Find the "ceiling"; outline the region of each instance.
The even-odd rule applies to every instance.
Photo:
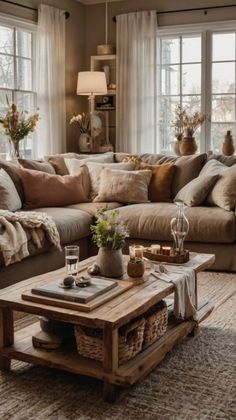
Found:
[[[108,2],[108,3],[116,1],[129,1],[127,0],[76,0],[83,4],[88,5],[90,5],[95,4]]]

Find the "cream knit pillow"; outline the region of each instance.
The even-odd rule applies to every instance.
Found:
[[[96,202],[114,202],[114,201],[122,203],[144,203],[149,202],[148,197],[148,188],[152,175],[152,171],[150,170],[135,171],[119,170],[109,169],[107,168],[102,171],[100,183],[99,192],[97,196],[94,200]]]

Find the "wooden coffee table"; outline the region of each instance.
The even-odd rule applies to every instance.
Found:
[[[144,283],[135,285],[123,293],[88,313],[74,310],[50,306],[23,300],[21,296],[26,290],[30,290],[33,285],[45,283],[57,279],[64,274],[64,268],[59,270],[23,281],[0,291],[0,370],[10,370],[11,359],[19,360],[30,363],[43,365],[97,378],[104,381],[103,392],[104,400],[111,402],[115,400],[117,390],[121,387],[130,386],[145,376],[157,366],[178,341],[187,335],[194,334],[200,322],[208,316],[213,309],[213,305],[209,303],[198,304],[198,314],[197,321],[190,320],[170,323],[164,336],[123,365],[119,366],[118,361],[118,332],[119,328],[138,316],[142,314],[159,301],[172,293],[174,289],[173,285],[156,279],[148,275]],[[14,333],[13,310],[47,317],[52,319],[94,328],[103,328],[104,357],[102,363],[78,355],[76,348],[66,345],[56,350],[48,351],[34,348],[32,344],[32,336],[40,330],[39,321]],[[184,265],[190,266],[198,273],[210,267],[215,259],[214,255],[208,254],[197,254],[191,253],[190,261]],[[94,257],[80,262],[80,269],[86,269],[94,261]]]

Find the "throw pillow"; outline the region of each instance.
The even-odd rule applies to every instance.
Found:
[[[229,167],[235,164],[236,164],[236,157],[235,155],[231,156],[226,156],[222,154],[215,154],[211,152],[208,152],[208,160],[212,160],[213,159],[218,161]]]
[[[75,176],[65,175],[66,176],[53,175],[43,172],[34,170],[20,169],[20,173],[23,185],[25,197],[25,208],[30,209],[42,207],[49,207],[66,206],[72,204],[89,201],[84,191],[82,181],[82,172]]]
[[[148,202],[148,186],[152,176],[152,171],[149,170],[135,171],[118,170],[105,168],[101,173],[101,180],[98,194],[94,201],[97,202],[104,202],[108,201],[112,202],[117,201],[121,203],[144,203]]]
[[[187,184],[195,178],[199,176],[201,170],[208,156],[204,153],[204,154],[184,156],[179,157],[175,162],[176,169],[175,174],[172,185],[172,197],[175,197],[180,190]]]
[[[209,174],[216,175],[220,176],[212,190],[209,194],[207,198],[207,204],[220,207],[228,211],[234,210],[236,205],[236,165],[228,167],[216,160],[212,159],[213,160],[209,160],[203,168],[200,174],[205,176]]]
[[[198,206],[202,204],[205,200],[209,192],[213,187],[218,178],[218,175],[209,175],[205,176],[200,176],[194,179],[187,184],[180,190],[176,196],[174,201],[181,201],[189,206]]]
[[[56,174],[55,170],[51,164],[47,162],[40,162],[35,160],[25,159],[18,159],[18,161],[21,167],[27,169],[35,170],[45,172],[51,174]]]
[[[11,178],[14,184],[22,202],[24,201],[24,195],[23,188],[19,172],[20,167],[17,161],[15,163],[3,160],[0,160],[0,169],[4,169],[8,174]]]
[[[152,177],[149,186],[148,193],[148,197],[151,202],[171,202],[171,187],[174,174],[175,170],[175,166],[173,163],[167,164],[160,165],[150,165],[142,164],[140,168],[145,169],[152,170]]]
[[[99,155],[87,155],[72,153],[67,153],[59,155],[49,156],[45,156],[45,159],[50,162],[50,163],[54,168],[57,174],[62,175],[71,174],[70,171],[65,162],[65,159],[69,160],[71,159],[81,161],[88,161],[94,161],[110,163],[114,162],[114,160],[113,153],[110,152]]]
[[[86,165],[88,168],[90,178],[91,186],[91,198],[94,199],[98,194],[100,183],[100,179],[102,170],[106,168],[113,169],[130,171],[135,169],[135,164],[133,163],[106,163],[106,164],[94,162],[87,162]]]
[[[4,169],[0,169],[0,207],[1,209],[5,209],[11,211],[16,211],[22,208],[22,203],[15,186],[11,178],[8,174]]]

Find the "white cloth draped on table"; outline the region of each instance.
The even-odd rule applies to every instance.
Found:
[[[156,11],[142,11],[134,13],[124,14],[117,16],[117,124],[117,150],[123,152],[136,153],[147,152],[151,153],[157,151],[157,87],[157,22]]]
[[[36,156],[41,157],[45,155],[60,153],[64,152],[66,148],[66,119],[65,96],[65,18],[64,11],[47,5],[42,4],[39,8],[38,28],[36,40],[36,81],[37,103],[39,110],[40,118],[36,133]]]

